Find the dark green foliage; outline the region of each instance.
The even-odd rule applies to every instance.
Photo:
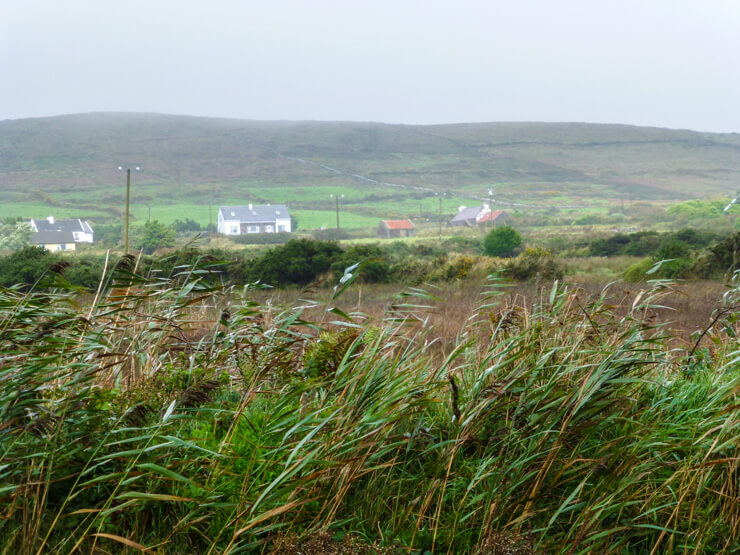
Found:
[[[364,263],[360,271],[359,278],[363,281],[373,283],[382,282],[386,280],[389,270],[389,265],[385,259],[382,249],[376,245],[357,245],[346,250],[333,261],[331,265],[332,270],[336,279],[340,279],[346,268],[358,263]]]
[[[484,240],[484,251],[488,256],[505,257],[513,256],[515,252],[520,246],[522,242],[520,234],[513,228],[509,226],[502,226],[493,228],[487,235]]]
[[[143,233],[139,247],[144,253],[149,254],[160,248],[165,248],[174,246],[174,233],[173,229],[160,223],[159,221],[154,220],[145,223],[143,227]]]
[[[201,225],[197,222],[189,218],[186,218],[185,221],[178,219],[173,222],[170,226],[177,233],[192,233],[201,231],[202,229]]]
[[[269,250],[255,259],[239,263],[240,269],[234,268],[238,273],[241,269],[241,281],[236,275],[232,276],[242,283],[259,282],[274,286],[290,284],[306,285],[314,280],[320,275],[330,270],[332,262],[343,252],[337,243],[317,241],[308,239],[294,239],[283,245]]]
[[[98,286],[102,276],[104,264],[104,257],[94,256],[85,256],[81,257],[76,257],[72,259],[64,259],[70,262],[70,266],[65,270],[64,277],[70,284],[90,290],[95,290]]]
[[[705,279],[716,279],[724,277],[731,276],[740,264],[740,232],[736,232],[734,235],[730,235],[719,241],[712,246],[695,259],[691,267],[690,272],[692,276]]]
[[[94,237],[96,244],[102,244],[112,246],[117,245],[123,241],[123,233],[122,224],[118,223],[119,224],[96,224],[94,227]]]
[[[0,285],[7,287],[17,284],[22,284],[27,287],[32,285],[37,282],[48,269],[58,258],[42,247],[33,246],[29,246],[15,252],[4,258],[0,262]]]
[[[279,232],[277,233],[260,233],[244,234],[229,236],[229,239],[234,242],[240,244],[250,244],[254,245],[265,244],[282,244],[287,242],[293,238],[292,234],[287,232]]]
[[[589,255],[594,256],[616,256],[620,255],[643,256],[658,256],[660,250],[664,247],[675,252],[681,248],[677,245],[682,242],[686,247],[684,256],[688,255],[688,250],[705,247],[718,238],[715,234],[705,231],[686,228],[677,232],[665,233],[660,233],[653,231],[638,232],[630,234],[619,233],[609,237],[593,239],[589,245]]]

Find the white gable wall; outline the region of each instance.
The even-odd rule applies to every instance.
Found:
[[[220,209],[218,215],[217,229],[219,233],[227,235],[240,235],[240,223],[238,219],[229,219],[225,218],[223,213]]]
[[[291,226],[291,222],[290,218],[277,218],[275,221],[275,231],[278,232],[282,231],[287,232],[292,232]]]

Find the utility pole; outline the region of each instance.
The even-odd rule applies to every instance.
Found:
[[[338,195],[331,194],[330,197],[333,197],[335,199],[336,221],[336,231],[337,229],[336,236],[338,242],[340,239],[340,231],[339,208],[339,202],[340,198],[344,198],[344,194]]]
[[[442,195],[440,195],[439,198],[439,237],[441,240],[442,232]]]
[[[128,255],[129,253],[129,227],[130,205],[130,194],[131,174],[131,170],[129,167],[126,171],[127,176],[126,179],[126,194],[125,217],[124,227],[125,245],[125,254]],[[136,166],[135,169],[136,171],[140,171],[140,166]],[[119,171],[123,170],[122,166],[118,166]]]
[[[125,254],[128,255],[129,253],[129,224],[130,202],[130,178],[131,172],[130,167],[127,171],[126,192],[125,224]]]

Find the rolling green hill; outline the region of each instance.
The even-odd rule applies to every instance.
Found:
[[[286,202],[297,211],[331,211],[330,193],[345,194],[343,208],[359,216],[370,217],[437,213],[434,192],[449,191],[444,210],[454,210],[454,205],[485,196],[491,188],[496,202],[529,204],[541,207],[581,204],[585,202],[614,203],[621,199],[671,201],[730,194],[740,182],[740,135],[601,124],[557,123],[490,123],[423,126],[338,122],[265,122],[163,115],[101,113],[0,121],[0,215],[41,216],[51,212],[105,218],[118,217],[124,196],[123,178],[116,166],[142,165],[142,172],[134,176],[134,200],[139,220],[151,209],[154,218],[190,217],[208,222],[207,205],[254,202]]]

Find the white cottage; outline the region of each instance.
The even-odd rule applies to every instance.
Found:
[[[70,235],[73,243],[94,243],[94,233],[92,228],[88,222],[80,219],[56,219],[51,216],[45,219],[31,219],[30,224],[33,234],[32,239],[37,236],[40,238],[43,236],[45,241],[53,239],[53,234],[59,234],[60,239],[59,243],[67,243]]]
[[[224,206],[219,208],[218,217],[218,232],[227,235],[236,235],[256,233],[264,233],[291,232],[291,216],[286,205],[256,205],[250,204],[246,206]]]

